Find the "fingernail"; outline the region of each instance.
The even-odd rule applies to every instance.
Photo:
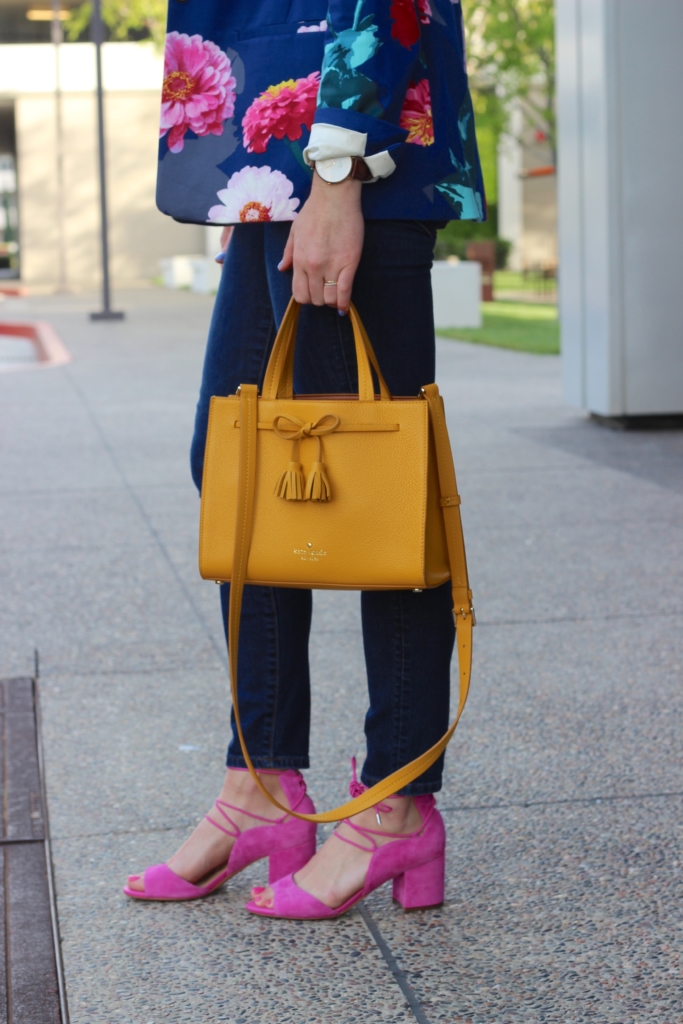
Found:
[[[226,257],[226,252],[224,251],[220,251],[222,252],[217,253],[214,258],[215,262],[219,263],[223,263]]]
[[[282,260],[278,263],[277,267],[279,271],[282,267],[282,266],[283,261]]]
[[[346,311],[339,309],[338,310],[338,315],[341,316],[345,316],[347,315]]]

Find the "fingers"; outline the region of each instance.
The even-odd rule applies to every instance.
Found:
[[[327,283],[323,282],[323,295],[326,306],[337,307],[338,303],[338,290],[336,284]],[[330,281],[335,280],[334,278],[329,278]]]
[[[297,226],[296,221],[290,232],[278,269],[282,271],[293,269],[292,294],[296,301],[302,304],[311,304],[321,307],[326,305],[332,308],[339,308],[343,313],[347,312],[350,302],[352,285],[358,260],[344,267],[331,269],[315,251],[307,253],[297,241]]]
[[[287,271],[292,267],[294,246],[294,234],[292,230],[290,231],[281,262],[279,263],[278,268],[281,271]]]
[[[326,303],[323,293],[323,286],[324,282],[322,264],[316,252],[308,252],[299,244],[294,247],[293,256],[294,278],[296,282],[298,274],[306,277],[306,290],[308,294],[308,299],[298,299],[297,292],[293,292],[297,301],[305,301],[320,307]]]
[[[305,304],[311,303],[317,306],[322,306],[326,305],[346,313],[350,305],[353,281],[355,274],[355,268],[347,266],[338,271],[335,276],[322,276],[317,269],[313,271],[297,265],[295,260],[294,266],[292,294],[298,303]]]
[[[317,265],[308,269],[308,277],[309,289],[312,303],[317,306],[324,306],[326,301],[325,294],[329,289],[324,289],[324,278],[321,270]]]
[[[322,276],[318,270],[307,270],[303,268],[298,268],[295,262],[293,282],[293,293],[295,300],[303,304],[311,303],[317,306],[327,305],[347,313],[350,302],[354,273],[354,269],[347,267],[337,272],[336,276]]]
[[[233,232],[233,225],[227,225],[223,227],[220,238],[220,248],[222,252],[226,252]]]
[[[328,289],[336,292],[336,305],[339,310],[344,313],[348,312],[351,299],[352,288],[356,267],[346,266],[339,272],[336,289]]]
[[[307,275],[302,269],[295,267],[293,276],[292,293],[295,300],[301,304],[310,304],[312,301],[309,285],[309,279]]]

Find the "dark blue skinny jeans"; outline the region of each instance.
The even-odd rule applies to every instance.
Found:
[[[449,584],[417,594],[409,591],[362,592],[361,609],[370,706],[365,719],[367,755],[361,778],[366,785],[374,784],[425,751],[446,731],[449,711],[450,665],[455,638]],[[247,586],[244,593],[239,652],[239,702],[244,733],[253,763],[260,768],[307,768],[309,764],[310,686],[308,647],[312,607],[311,590]],[[288,223],[239,225],[235,228],[222,273],[209,335],[191,453],[192,476],[199,489],[201,484],[210,396],[233,394],[241,383],[261,383],[277,328],[291,296],[291,274],[278,271],[289,230]],[[430,274],[436,230],[428,223],[409,221],[367,221],[363,254],[353,285],[353,298],[366,327],[392,394],[414,395],[435,377],[435,347]],[[294,384],[296,393],[357,393],[357,375],[351,324],[333,308],[302,308],[296,346]],[[441,789],[443,757],[404,791],[407,795],[433,792]],[[245,767],[234,721],[227,761],[228,767]],[[224,623],[228,612],[229,584],[220,587]]]

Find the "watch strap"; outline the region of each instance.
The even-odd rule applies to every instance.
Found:
[[[371,180],[373,176],[370,169],[362,157],[354,156],[356,157],[352,157],[352,166],[348,177],[363,182]]]
[[[318,175],[328,184],[338,184],[350,178],[364,182],[373,180],[373,174],[363,158],[358,156],[349,157],[351,161],[351,167],[349,173],[337,181],[329,181],[318,169]],[[316,171],[317,167],[317,162],[313,162],[312,166]]]

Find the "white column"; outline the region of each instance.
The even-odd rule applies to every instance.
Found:
[[[512,245],[507,263],[511,270],[522,270],[521,244],[523,229],[523,182],[521,177],[522,167],[522,150],[519,138],[522,127],[521,111],[515,110],[512,115],[511,122],[512,134],[501,136],[498,151],[498,233],[501,238],[508,240]]]
[[[683,413],[683,322],[680,299],[683,262],[683,203],[680,198],[683,143],[680,108],[683,91],[683,2],[676,0],[557,0],[559,159],[560,305],[565,393],[567,402],[607,417]]]

